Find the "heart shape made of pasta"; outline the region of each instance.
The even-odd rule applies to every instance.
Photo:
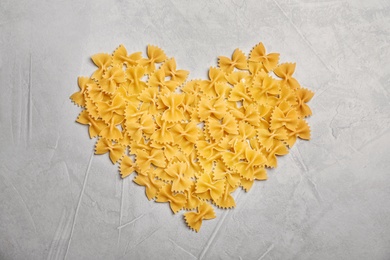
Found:
[[[204,220],[215,218],[215,213],[212,204],[220,208],[227,209],[235,207],[235,200],[232,194],[238,187],[248,191],[256,180],[267,180],[267,168],[277,167],[277,156],[286,155],[298,138],[310,140],[310,128],[305,118],[313,114],[307,104],[315,93],[302,87],[293,76],[295,69],[295,63],[279,63],[279,53],[266,53],[263,43],[258,43],[250,52],[248,57],[239,49],[235,49],[231,57],[218,56],[218,67],[210,67],[208,79],[187,81],[189,71],[177,69],[175,59],[167,57],[164,51],[156,46],[148,45],[145,58],[141,52],[129,53],[122,44],[112,54],[100,53],[92,56],[92,60],[98,69],[89,77],[78,77],[79,90],[70,97],[73,102],[83,108],[76,121],[88,126],[90,138],[98,137],[95,148],[95,154],[108,154],[113,164],[119,163],[120,176],[124,178],[135,173],[134,182],[145,187],[147,199],[159,202],[167,202],[174,214],[182,210],[190,211],[183,214],[185,221],[190,228],[198,232]]]

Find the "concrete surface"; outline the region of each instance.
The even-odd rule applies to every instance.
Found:
[[[0,159],[0,259],[298,259],[390,259],[390,98],[390,4],[389,0],[331,1],[293,0],[249,1],[103,1],[56,1],[0,0]],[[310,104],[315,115],[308,120],[312,128],[312,142],[299,141],[290,154],[280,159],[278,168],[270,172],[268,181],[257,183],[249,193],[236,193],[237,208],[229,211],[217,210],[218,218],[204,223],[200,233],[191,232],[185,225],[181,215],[172,216],[167,205],[147,201],[142,188],[135,185],[130,178],[123,181],[119,179],[116,166],[111,165],[106,156],[92,156],[94,141],[88,139],[86,127],[73,123],[80,110],[68,98],[77,88],[77,76],[90,75],[93,69],[89,57],[98,52],[112,52],[121,42],[131,51],[144,50],[148,43],[160,45],[169,56],[174,56],[180,68],[191,70],[191,78],[206,77],[207,66],[215,66],[217,55],[230,55],[237,46],[247,52],[259,41],[263,41],[268,51],[281,52],[281,61],[297,61],[296,76],[302,85],[315,91],[316,95]]]

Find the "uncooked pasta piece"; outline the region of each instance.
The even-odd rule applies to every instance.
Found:
[[[136,52],[129,55],[127,52],[126,48],[122,45],[121,45],[114,51],[113,56],[113,64],[118,64],[120,65],[125,64],[128,66],[132,66],[137,65],[137,61],[141,59],[142,57],[142,52]]]
[[[174,58],[172,58],[168,60],[162,65],[162,69],[164,70],[166,76],[170,76],[172,81],[176,82],[178,86],[184,83],[188,76],[189,72],[185,70],[177,70],[176,67],[176,62]]]
[[[79,106],[84,107],[85,105],[85,96],[87,88],[87,84],[91,81],[90,78],[86,77],[79,77],[78,80],[78,85],[80,89],[80,91],[78,92],[76,92],[70,96],[70,97],[73,102]]]
[[[248,65],[247,60],[245,55],[241,50],[237,49],[233,52],[232,57],[232,59],[228,58],[229,57],[220,56],[219,59],[218,63],[219,67],[227,73],[231,73],[234,69],[235,68],[242,70],[246,69]]]
[[[137,159],[136,161],[141,170],[141,171],[145,172],[149,170],[151,166],[164,167],[166,166],[166,162],[164,154],[162,150],[158,149],[152,149],[149,151],[143,150],[139,150],[137,154]]]
[[[232,208],[236,206],[235,200],[231,194],[233,192],[237,189],[237,187],[231,186],[227,183],[225,186],[224,192],[220,198],[214,202],[218,207],[225,209]],[[226,182],[227,182],[226,178],[225,181]]]
[[[165,96],[161,96],[161,99],[164,104],[167,108],[163,113],[161,119],[166,121],[169,122],[180,122],[185,119],[185,118],[180,107],[184,99],[184,95],[182,94],[171,93]]]
[[[112,56],[109,54],[103,53],[99,53],[101,54],[96,54],[91,57],[92,60],[98,68],[92,75],[91,78],[96,80],[100,80],[105,72],[112,64]]]
[[[198,114],[200,120],[205,122],[208,118],[213,117],[217,119],[221,119],[225,116],[226,112],[226,103],[224,99],[224,97],[217,97],[210,99],[208,97],[204,96],[200,99],[199,103]]]
[[[186,222],[189,227],[197,232],[199,231],[202,224],[202,221],[205,220],[212,219],[216,217],[214,210],[209,204],[205,203],[204,203],[197,207],[198,208],[197,212],[188,212],[184,214],[185,220]]]
[[[210,135],[214,140],[218,142],[219,141],[225,136],[230,134],[233,135],[237,135],[238,133],[238,128],[236,120],[233,115],[229,114],[231,113],[226,113],[224,117],[220,120],[215,119],[210,117],[207,122],[207,126],[209,130]]]
[[[298,121],[298,114],[296,110],[292,108],[288,109],[285,113],[279,108],[281,107],[275,107],[273,113],[272,113],[270,129],[277,129],[283,127],[284,127],[289,130],[294,131],[296,128]]]
[[[264,46],[263,43],[260,43],[257,45],[251,50],[249,58],[249,62],[252,63],[257,63],[262,65],[267,71],[271,71],[277,66],[279,59],[279,54],[277,53],[272,53],[266,54],[266,51]]]
[[[218,68],[211,67],[209,70],[209,80],[205,80],[201,81],[201,90],[203,94],[209,97],[216,97],[217,95],[216,85],[221,82],[226,82],[226,76],[224,71]]]
[[[88,113],[87,110],[83,110],[78,117],[76,121],[77,122],[85,125],[89,125],[89,134],[90,138],[93,138],[99,135],[102,130],[103,129],[107,126],[106,125],[104,122],[104,121],[98,119],[96,120],[91,117]]]
[[[138,65],[134,66],[133,66],[126,69],[125,74],[127,78],[126,81],[127,82],[125,90],[130,94],[134,94],[136,96],[144,90],[147,86],[147,85],[143,80],[142,82],[142,78],[144,75],[146,70],[145,67]]]
[[[208,199],[210,198],[214,200],[214,201],[218,200],[221,196],[225,186],[224,181],[220,180],[216,181],[213,181],[209,173],[204,173],[197,179],[196,184],[196,192],[199,196],[201,198]]]
[[[252,138],[256,137],[256,132],[255,127],[252,126],[244,121],[240,121],[238,126],[239,130],[239,138],[241,138],[243,140],[249,140]]]
[[[275,141],[280,140],[287,140],[287,131],[283,128],[279,128],[277,129],[272,130],[268,129],[258,129],[257,133],[258,141],[260,142],[262,146],[268,150],[274,145]]]
[[[125,151],[125,147],[118,143],[115,143],[103,137],[101,137],[96,144],[95,149],[95,154],[102,154],[109,153],[109,156],[113,164],[114,164],[123,156]]]
[[[78,90],[69,98],[83,109],[76,119],[78,123],[87,125],[90,138],[98,138],[95,147],[95,154],[107,154],[113,164],[118,163],[121,179],[135,174],[133,181],[140,186],[144,186],[146,198],[168,204],[175,215],[182,210],[193,210],[184,214],[185,223],[193,230],[199,232],[203,221],[216,217],[212,204],[222,209],[230,209],[237,206],[233,194],[238,188],[248,192],[257,180],[268,179],[267,168],[277,167],[277,157],[286,154],[298,139],[310,140],[310,127],[305,119],[313,113],[307,104],[315,93],[301,86],[294,77],[295,63],[279,63],[279,53],[267,53],[263,44],[259,43],[246,55],[239,49],[235,49],[231,57],[218,56],[218,67],[210,67],[207,79],[188,80],[189,71],[178,68],[175,58],[167,56],[161,48],[148,44],[145,56],[140,52],[129,53],[122,44],[112,54],[100,53],[92,56],[92,61],[97,67],[91,77],[78,77]]]
[[[309,90],[302,88],[296,90],[297,99],[298,103],[295,107],[295,108],[300,116],[302,117],[306,117],[312,115],[312,112],[310,108],[306,103],[310,101],[314,94],[314,93]]]
[[[243,104],[248,104],[252,103],[252,100],[248,92],[247,85],[245,82],[241,81],[235,85],[230,93],[229,99],[227,100],[236,102],[239,101],[241,101],[245,103]]]
[[[290,147],[291,147],[295,144],[297,137],[298,137],[305,140],[309,140],[310,138],[310,128],[307,122],[303,119],[300,119],[299,118],[297,127],[295,131],[290,131],[288,132],[286,141],[289,146]]]
[[[276,75],[283,80],[281,81],[292,89],[295,90],[300,88],[300,86],[297,80],[294,78],[292,76],[295,71],[296,64],[294,63],[282,63],[284,64],[280,64],[274,71],[275,75]]]
[[[185,194],[187,198],[187,201],[184,207],[187,210],[193,210],[195,209],[202,204],[202,200],[196,195],[195,184],[193,183],[189,188],[189,189],[185,191]]]
[[[129,156],[124,156],[121,161],[120,164],[120,173],[122,178],[124,178],[128,176],[135,171],[134,162]]]
[[[282,156],[280,155],[285,155],[288,153],[288,149],[285,144],[281,141],[276,141],[272,147],[271,148],[269,152],[268,151],[266,152],[267,156],[267,160],[266,165],[267,166],[271,168],[277,167],[277,159],[276,155]]]
[[[182,209],[183,209],[186,204],[187,199],[185,195],[180,193],[174,193],[172,190],[172,185],[170,184],[165,184],[159,189],[156,200],[158,202],[169,202],[170,207],[173,213],[177,213]]]
[[[145,67],[146,69],[146,73],[148,74],[152,73],[155,69],[155,65],[156,63],[160,63],[166,60],[168,58],[167,57],[162,49],[156,46],[150,45],[148,45],[147,50],[147,54],[148,58],[143,59],[139,60],[139,64]]]
[[[145,193],[149,201],[150,200],[155,199],[159,190],[161,189],[164,183],[160,180],[156,179],[156,174],[152,171],[150,171],[147,175],[139,174],[134,178],[134,182],[139,185],[145,187]]]

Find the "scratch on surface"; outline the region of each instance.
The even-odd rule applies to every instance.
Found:
[[[94,151],[92,151],[89,162],[86,172],[83,184],[82,190],[81,190],[78,202],[73,220],[70,236],[68,242],[67,248],[66,250],[64,259],[66,259],[67,255],[71,242],[73,234],[76,221],[78,214],[79,209],[81,204],[82,197],[84,193],[89,174],[93,159]]]
[[[27,111],[28,117],[27,115],[28,120],[27,125],[27,140],[30,141],[32,136],[32,55],[30,52],[30,59],[29,74],[28,93]]]
[[[71,188],[71,184],[69,172],[68,166],[66,162],[64,160],[64,163],[66,171],[65,170],[66,174],[68,180],[69,188],[71,194],[72,206],[74,203],[74,198],[73,193]]]
[[[215,238],[225,219],[226,219],[227,215],[231,213],[231,211],[225,211],[224,214],[211,235],[199,257],[199,260],[201,260],[207,252],[209,249],[211,244]],[[240,192],[236,194],[238,195],[233,199],[237,202],[238,198],[241,193]]]
[[[308,170],[305,163],[304,164],[302,157],[301,159],[301,155],[298,149],[298,146],[296,149],[296,153],[294,150],[291,150],[291,154],[293,159],[298,165],[301,170],[305,172],[309,171]]]
[[[193,255],[193,254],[177,244],[176,242],[169,238],[167,239],[174,244],[174,245],[182,250],[187,253],[194,258],[197,259],[197,257]]]
[[[27,120],[24,120],[25,115],[24,115],[25,101],[24,103],[23,95],[20,95],[20,93],[18,93],[19,95],[17,96],[20,96],[18,101],[19,105],[19,120],[18,143],[26,136],[24,132],[27,127],[23,127],[23,124],[25,124]],[[19,85],[22,86],[21,76],[19,76]]]
[[[36,234],[37,232],[37,231],[34,219],[33,219],[30,211],[25,201],[19,192],[10,180],[9,182],[20,198],[29,215],[30,218]]]
[[[58,135],[56,141],[55,145],[49,148],[53,148],[51,149],[56,150],[58,146],[59,140],[61,136],[62,135]]]
[[[14,112],[15,103],[14,100],[14,88],[12,88],[12,111],[11,113],[12,115],[10,119],[11,121],[10,125],[11,129],[12,144],[15,144],[15,133],[13,125],[14,123],[14,117],[15,119]],[[19,79],[20,81],[20,77],[19,75]],[[20,71],[19,74],[20,76]]]
[[[315,95],[312,97],[311,101],[313,101],[318,98],[323,94],[330,89],[331,85],[325,85],[320,87],[316,90],[316,91]]]
[[[143,214],[138,217],[124,224],[117,227],[118,231],[119,230],[127,226],[128,225],[132,224],[133,223],[144,216],[146,215],[144,214]]]
[[[305,172],[308,172],[308,169],[302,158],[302,156],[300,152],[299,148],[297,145],[297,150],[296,148],[298,155],[298,157],[304,168]]]
[[[298,28],[292,21],[288,16],[285,11],[284,11],[276,0],[272,0],[285,17],[286,17],[290,24],[291,24],[298,34],[308,46],[311,50],[325,67],[329,72],[333,73],[333,71],[325,62],[314,49],[312,45],[311,44],[302,33]]]
[[[61,238],[59,245],[55,258],[56,259],[60,259],[60,254],[63,256],[65,255],[65,248],[68,236],[70,235],[70,227],[72,219],[70,214],[67,214],[67,219],[65,227],[63,229],[62,234],[60,240]],[[63,258],[63,257],[61,258],[62,260]]]
[[[337,137],[335,133],[335,129],[336,128],[332,127],[332,125],[334,121],[337,116],[338,114],[339,116],[339,108],[341,105],[340,103],[336,108],[336,113],[332,118],[329,124],[329,128],[331,129],[331,133],[334,139],[337,139]]]
[[[388,129],[383,132],[377,135],[375,135],[367,141],[362,144],[361,146],[356,149],[356,150],[360,152],[360,151],[368,145],[372,143],[372,142],[377,140],[379,139],[390,132],[390,129]]]
[[[261,260],[265,258],[273,249],[274,248],[274,244],[271,244],[267,249],[260,257],[258,260]]]
[[[153,235],[159,230],[163,227],[161,226],[160,226],[149,235],[147,236],[131,248],[135,248],[136,247],[147,239],[151,237]],[[128,247],[131,241],[132,240],[130,240],[127,245],[123,257],[127,254],[128,250]]]
[[[51,259],[58,259],[53,256],[55,251],[56,250],[57,250],[57,254],[55,255],[58,255],[59,247],[59,245],[61,241],[62,232],[64,229],[66,217],[66,210],[63,210],[63,212],[58,225],[53,239],[51,244],[47,258],[48,260]]]
[[[359,153],[357,154],[364,155],[362,153],[350,144],[347,144],[347,146],[351,148],[351,150],[355,153]]]
[[[149,235],[143,239],[134,246],[135,247],[142,243],[143,242],[147,239],[151,237],[153,235],[159,230],[162,228],[161,226],[159,227]]]
[[[296,193],[297,192],[299,187],[302,182],[303,178],[303,175],[301,171],[299,171],[299,178],[300,176],[299,182],[295,185],[293,186],[295,186],[291,197],[294,198]],[[295,162],[294,158],[293,157],[292,155],[291,157],[290,157],[293,162]],[[292,201],[293,200],[290,200],[290,204]]]
[[[315,182],[308,177],[306,176],[307,179],[311,185],[311,186],[314,191],[314,193],[318,201],[319,200],[320,202],[324,202],[323,201],[322,197],[317,188],[317,186]]]
[[[121,198],[120,208],[119,221],[119,226],[123,225],[122,224],[122,218],[123,202],[124,186],[124,181],[126,180],[122,180]],[[121,229],[118,228],[118,236],[117,247],[117,251],[119,248],[120,241],[121,235]]]
[[[323,90],[322,88],[324,87],[321,87],[317,90],[315,94],[311,100],[312,101],[313,101],[319,97],[327,91],[333,87],[330,83],[328,86],[326,86]]]
[[[304,176],[308,181],[310,185],[314,192],[314,194],[316,198],[319,202],[323,202],[323,201],[322,197],[317,188],[317,186],[315,182],[309,178],[306,174],[308,171],[308,169],[302,158],[299,148],[297,146],[296,151],[296,156],[293,156],[293,160],[295,157],[296,159],[300,165],[304,173],[305,173]]]

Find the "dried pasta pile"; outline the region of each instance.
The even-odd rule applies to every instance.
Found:
[[[312,114],[307,104],[314,94],[302,87],[293,76],[295,63],[279,63],[279,53],[267,53],[261,42],[251,50],[248,58],[239,48],[235,50],[231,58],[220,56],[218,62],[218,68],[210,67],[208,79],[187,81],[188,71],[177,69],[175,59],[167,57],[163,50],[148,44],[146,58],[139,52],[129,54],[123,45],[119,46],[112,55],[103,53],[92,56],[92,60],[98,68],[91,77],[79,77],[78,82],[80,90],[71,96],[72,101],[83,108],[77,119],[78,123],[88,125],[90,138],[98,137],[95,154],[108,154],[113,164],[120,163],[120,176],[124,178],[135,172],[134,182],[145,187],[147,199],[159,202],[168,202],[174,214],[185,209],[184,218],[188,226],[198,232],[203,220],[215,218],[215,214],[212,204],[225,209],[235,207],[235,201],[231,194],[240,187],[247,191],[252,187],[254,180],[267,180],[266,168],[277,167],[277,156],[287,154],[289,149],[296,141],[297,137],[304,139],[310,139],[310,129],[304,118]]]

